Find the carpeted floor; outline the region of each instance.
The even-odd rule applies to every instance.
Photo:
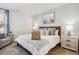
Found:
[[[16,44],[12,44],[8,46],[7,46],[4,48],[0,50],[0,55],[27,55],[27,54],[23,49],[18,46],[14,45]]]
[[[4,48],[0,50],[0,55],[28,55],[21,47],[14,45],[16,44],[12,44],[8,46],[7,46]],[[65,49],[59,46],[54,47],[56,48],[51,49],[47,55],[77,55],[79,54],[75,52],[67,49]]]

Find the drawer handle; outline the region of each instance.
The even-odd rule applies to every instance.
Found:
[[[70,44],[67,44],[65,45],[70,47]]]
[[[70,40],[66,40],[68,42],[72,42]]]

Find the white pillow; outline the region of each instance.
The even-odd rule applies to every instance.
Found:
[[[59,30],[56,30],[55,33],[55,35],[58,35]]]
[[[44,30],[41,29],[40,32],[42,36],[44,34]]]

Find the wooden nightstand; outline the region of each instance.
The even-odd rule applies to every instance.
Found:
[[[40,32],[38,31],[33,31],[32,34],[32,39],[35,40],[40,40]]]
[[[77,52],[78,52],[78,36],[63,36],[65,37],[61,37],[61,47],[67,48],[68,49],[73,50]]]

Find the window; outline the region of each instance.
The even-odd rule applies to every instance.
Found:
[[[7,33],[8,35],[10,31],[9,30],[9,11],[8,10],[0,9],[0,34],[5,34],[6,37]]]

